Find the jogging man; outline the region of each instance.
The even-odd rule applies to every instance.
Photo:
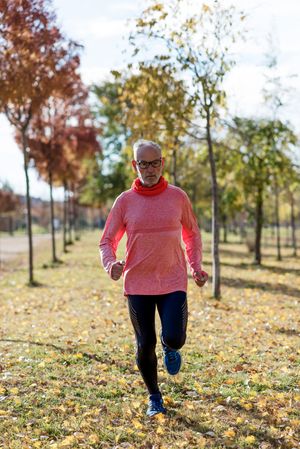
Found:
[[[131,188],[117,197],[109,214],[100,243],[100,253],[103,266],[113,280],[117,280],[124,274],[124,294],[128,299],[128,307],[135,334],[137,345],[136,362],[149,393],[148,417],[160,413],[166,413],[161,393],[158,386],[157,369],[155,319],[155,311],[157,306],[162,328],[160,336],[164,355],[164,365],[170,376],[179,373],[182,361],[179,349],[185,344],[188,314],[187,303],[187,271],[185,255],[181,245],[181,236],[185,246],[187,258],[193,278],[198,286],[202,287],[208,279],[207,273],[201,270],[202,254],[201,235],[187,194],[179,188],[169,184],[162,176],[164,162],[159,145],[152,141],[140,140],[133,145],[134,157],[132,166],[138,177],[133,183]],[[117,245],[126,231],[127,237],[125,261],[116,260]]]

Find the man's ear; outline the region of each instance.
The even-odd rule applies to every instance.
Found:
[[[165,158],[162,158],[162,169],[164,167],[165,163]]]
[[[137,172],[137,165],[135,160],[132,160],[131,162],[133,170],[136,172]]]

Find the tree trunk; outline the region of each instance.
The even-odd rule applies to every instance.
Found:
[[[288,248],[290,247],[290,236],[289,223],[288,220],[285,224],[286,233],[285,242],[285,247]]]
[[[296,257],[297,255],[297,248],[296,231],[295,220],[294,201],[294,196],[292,191],[290,196],[291,200],[291,220],[292,238],[293,256]]]
[[[274,223],[271,223],[271,239],[272,241],[275,237],[275,228]]]
[[[30,191],[30,187],[28,171],[28,166],[27,143],[26,132],[24,129],[22,132],[22,142],[24,162],[24,168],[26,183],[26,196],[27,218],[27,228],[29,248],[29,285],[35,285],[33,269],[33,250],[32,227],[31,203]]]
[[[74,234],[74,239],[77,240],[75,241],[80,240],[78,222],[77,208],[75,190],[75,186],[73,186],[73,190],[72,205],[73,226]]]
[[[67,190],[67,235],[68,233],[67,241],[67,245],[69,245],[73,243],[72,240],[72,214],[71,201],[70,192],[71,191]]]
[[[277,179],[275,179],[275,219],[276,231],[277,251],[277,260],[280,261],[282,260],[281,253],[281,245],[280,226],[279,207],[279,193],[278,188]]]
[[[67,251],[67,187],[65,182],[64,184],[64,193],[63,212],[63,252],[66,253]]]
[[[257,187],[256,208],[256,221],[255,242],[255,263],[259,265],[261,264],[261,240],[263,221],[263,187],[264,186],[260,185]]]
[[[54,215],[54,211],[53,192],[52,177],[52,173],[50,169],[49,171],[49,177],[50,197],[50,202],[51,222],[51,226],[52,246],[52,262],[54,263],[58,261],[57,257],[56,256],[56,251],[55,232],[54,219],[55,219]]]
[[[245,238],[245,227],[243,218],[240,218],[239,223],[239,229],[240,239],[240,243],[244,243],[243,242]]]
[[[75,196],[73,196],[72,206],[73,224],[73,237],[75,241],[79,240],[79,232],[77,216],[77,206],[75,198]]]
[[[215,162],[211,137],[210,109],[210,107],[206,107],[206,135],[208,147],[211,172],[212,196],[212,254],[213,270],[212,277],[213,281],[212,290],[213,297],[216,299],[220,299],[221,295],[220,276],[219,244],[219,219],[218,196],[218,188]]]
[[[267,246],[267,227],[265,226],[263,226],[262,233],[262,245],[265,249]]]
[[[13,217],[11,216],[9,216],[9,233],[12,237],[14,234],[14,226]]]
[[[225,215],[222,216],[223,228],[223,243],[227,243],[228,242],[227,237],[228,232],[227,227],[227,216]]]

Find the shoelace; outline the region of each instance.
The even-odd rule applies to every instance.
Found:
[[[169,350],[167,352],[168,358],[170,362],[173,362],[177,360],[177,353],[175,351]]]
[[[163,408],[162,403],[160,400],[152,400],[151,403],[151,409],[157,411],[161,410]]]

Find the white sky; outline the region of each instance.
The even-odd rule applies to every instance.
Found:
[[[249,30],[247,41],[238,47],[238,63],[226,79],[226,86],[231,114],[250,114],[254,115],[263,110],[261,91],[264,80],[264,55],[268,49],[267,36],[272,34],[278,50],[278,63],[281,76],[300,75],[300,0],[234,0],[230,3],[249,14],[246,25]],[[59,23],[67,35],[83,44],[85,48],[82,57],[82,76],[86,83],[99,82],[109,75],[110,70],[119,69],[126,64],[125,56],[122,52],[127,46],[128,20],[140,14],[148,2],[141,0],[53,0]],[[17,193],[25,193],[25,182],[22,161],[22,154],[13,140],[13,130],[9,125],[5,117],[0,115],[0,181],[7,181]],[[287,80],[288,85],[295,88],[291,93],[289,105],[282,113],[282,118],[288,118],[299,133],[300,129],[300,77],[296,76]],[[49,199],[48,185],[38,180],[35,171],[31,170],[31,195]],[[61,199],[61,191],[57,188],[56,197]],[[203,3],[199,0],[192,0],[196,2]]]

